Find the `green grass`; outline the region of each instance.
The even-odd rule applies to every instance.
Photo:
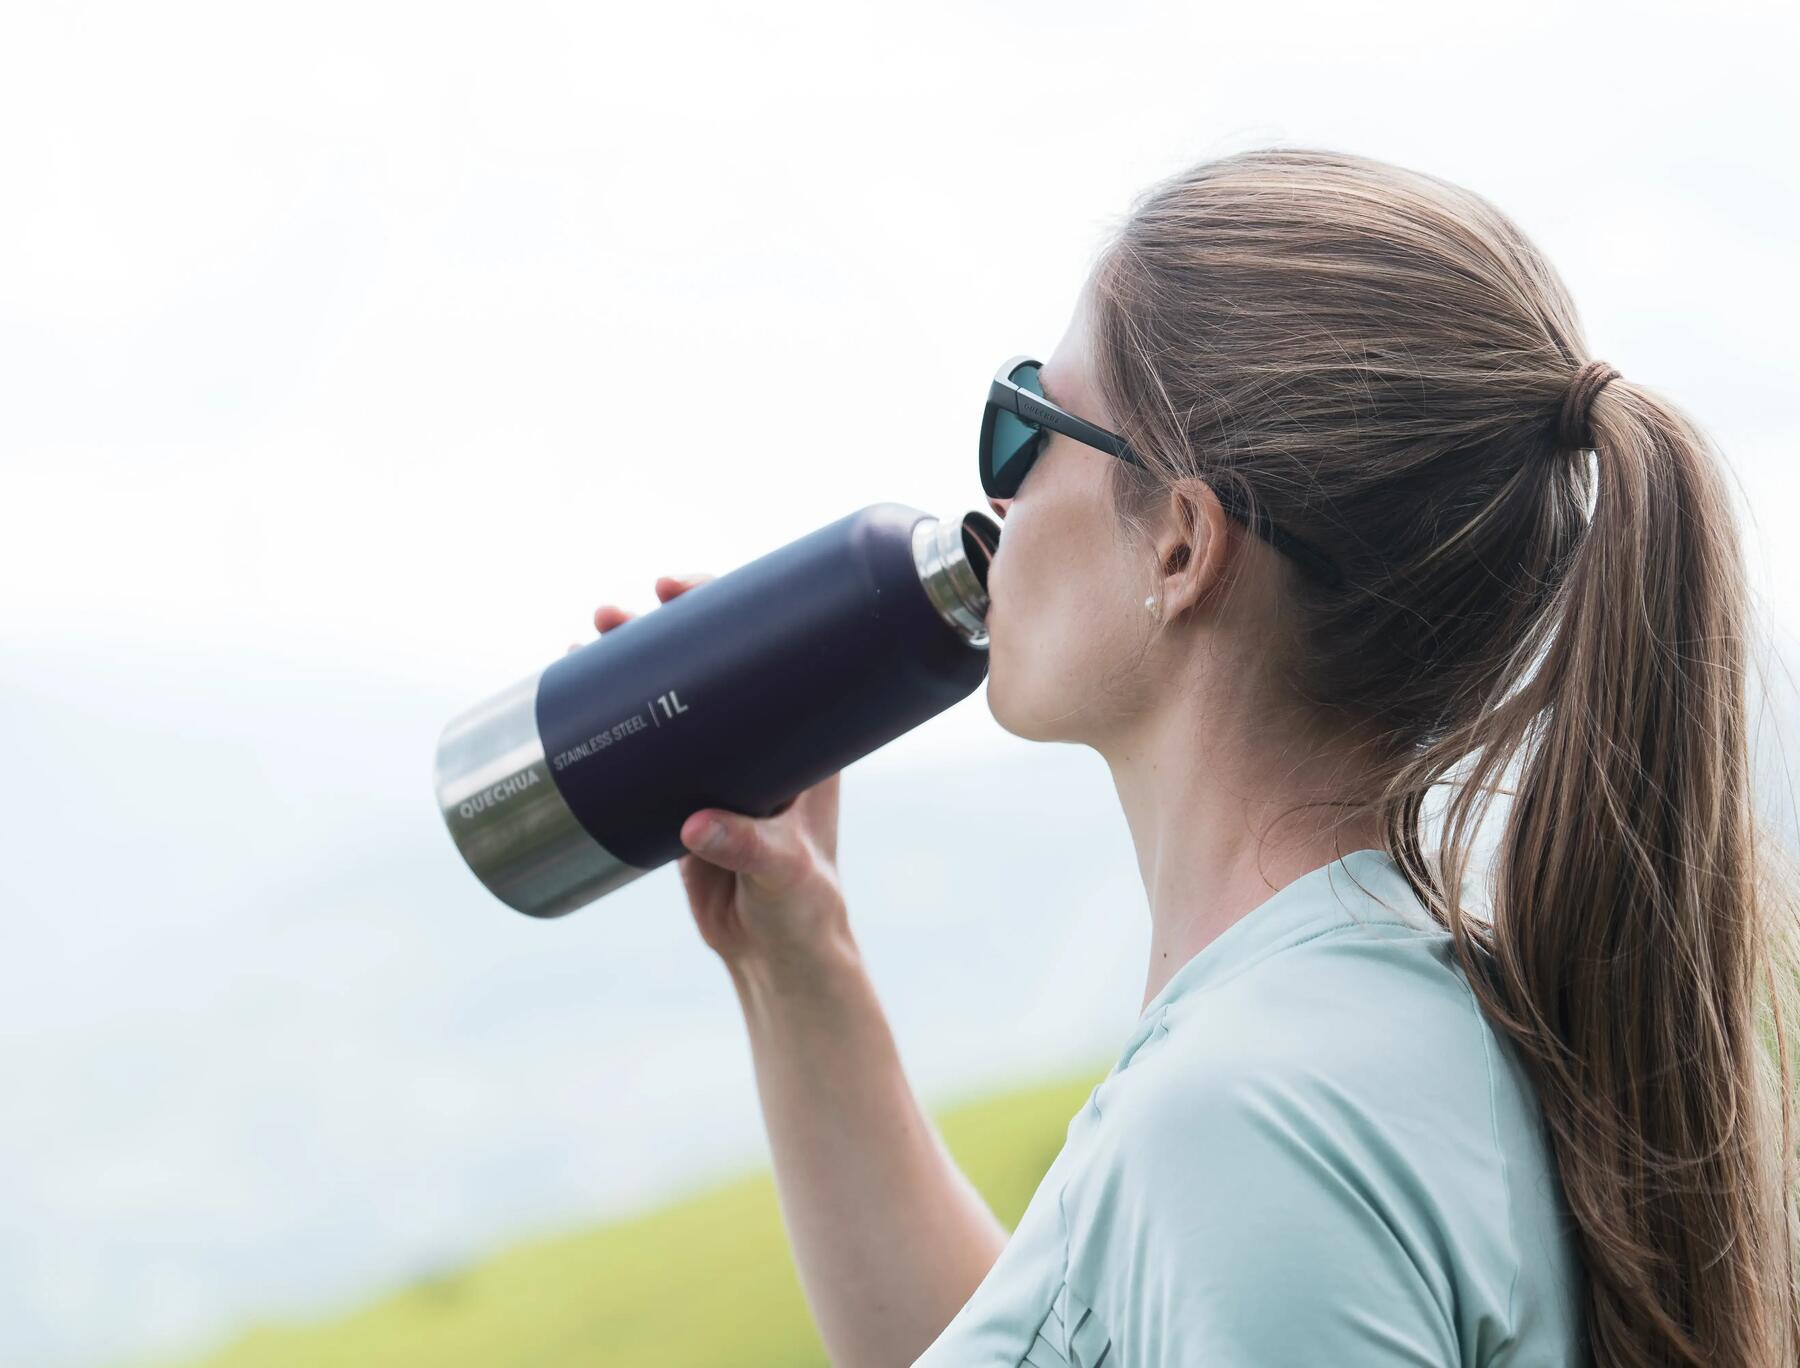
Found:
[[[806,1307],[779,1213],[772,1177],[765,1171],[700,1192],[642,1216],[512,1246],[465,1269],[435,1276],[325,1322],[258,1326],[194,1368],[353,1368],[357,1365],[446,1368],[592,1368],[652,1364],[686,1368],[823,1368],[828,1363]],[[1103,1074],[1093,1073],[948,1109],[936,1117],[952,1153],[1003,1222],[1012,1228],[1061,1145],[1070,1119]]]

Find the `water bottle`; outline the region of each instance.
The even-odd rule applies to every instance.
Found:
[[[763,818],[806,789],[968,696],[987,675],[987,569],[1000,537],[999,525],[979,511],[948,521],[896,502],[860,509],[626,622],[451,720],[440,735],[434,775],[439,808],[457,849],[474,874],[506,905],[535,917],[563,916],[685,853],[678,831],[693,811],[711,806]]]

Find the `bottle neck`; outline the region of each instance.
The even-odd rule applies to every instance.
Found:
[[[915,566],[928,598],[940,615],[970,646],[985,650],[989,641],[985,621],[989,603],[986,585],[988,565],[1000,538],[1000,528],[993,520],[974,510],[958,518],[922,519],[914,526],[912,544]]]

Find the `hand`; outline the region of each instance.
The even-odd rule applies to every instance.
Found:
[[[840,771],[799,793],[768,817],[759,818],[715,808],[701,809],[686,817],[680,836],[690,853],[679,858],[680,873],[693,916],[704,940],[734,971],[752,964],[775,972],[806,971],[814,962],[840,951],[851,938],[836,864]],[[654,586],[659,600],[666,603],[714,575],[660,576]],[[595,610],[594,627],[602,636],[635,615],[606,603]],[[724,836],[719,846],[700,849],[709,824],[716,822]]]

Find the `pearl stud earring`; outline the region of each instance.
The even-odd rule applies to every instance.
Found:
[[[1153,594],[1146,597],[1144,601],[1144,605],[1153,615],[1157,613],[1157,608],[1155,596]]]

